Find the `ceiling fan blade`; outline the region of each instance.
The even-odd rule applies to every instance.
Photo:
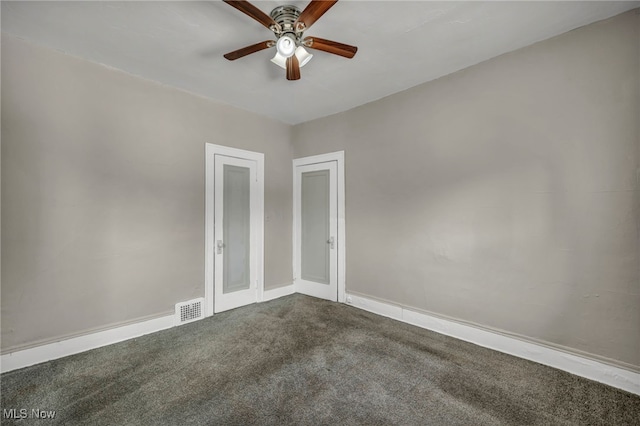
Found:
[[[312,26],[317,20],[335,4],[339,0],[312,0],[302,12],[296,21],[295,28],[298,33],[306,30]]]
[[[286,65],[286,76],[287,80],[300,80],[300,71],[299,62],[296,56],[292,55],[291,57],[287,58]]]
[[[246,0],[222,0],[226,3],[249,16],[263,25],[269,29],[273,31],[280,30],[279,25],[268,15],[263,12],[258,8],[250,3]]]
[[[231,61],[241,58],[245,56],[265,49],[271,47],[275,45],[274,41],[268,40],[270,41],[265,41],[248,46],[228,53],[224,55],[225,58]]]
[[[337,42],[329,40],[316,37],[306,37],[303,41],[304,45],[310,48],[324,51],[330,53],[342,56],[348,58],[353,58],[356,53],[358,48],[356,46],[352,46]]]

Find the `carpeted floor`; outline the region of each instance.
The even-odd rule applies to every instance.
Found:
[[[562,425],[640,425],[640,397],[557,370],[349,307],[300,295],[295,295],[262,304],[252,305],[169,330],[1,375],[1,409],[28,409],[28,417],[19,421],[2,418],[2,424],[179,425],[282,425],[348,425],[355,424],[378,425],[523,425],[527,424]],[[56,410],[55,420],[39,420],[30,416],[32,409]]]

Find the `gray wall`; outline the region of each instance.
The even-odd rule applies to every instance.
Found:
[[[294,158],[344,149],[346,157],[347,291],[356,293],[567,348],[631,368],[640,367],[639,186],[640,15],[633,11],[528,47],[356,109],[293,127]]]
[[[175,303],[204,295],[204,202],[205,142],[265,152],[265,214],[270,217],[265,229],[265,279],[267,288],[291,284],[291,146],[289,126],[56,52],[2,34],[2,303],[2,352],[9,352],[19,348],[172,312]]]

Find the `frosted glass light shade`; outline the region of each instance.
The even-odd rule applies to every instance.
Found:
[[[295,54],[299,62],[299,66],[301,67],[303,66],[310,61],[313,56],[313,55],[306,51],[303,46],[300,46],[296,49]]]
[[[299,66],[301,67],[308,63],[313,56],[313,55],[308,52],[304,47],[300,46],[295,50],[295,54],[299,62]],[[279,53],[277,51],[275,55],[270,61],[284,69],[286,69],[286,60],[288,59]]]
[[[277,52],[276,52],[275,56],[270,61],[284,69],[286,69],[286,60],[287,58],[281,55]]]

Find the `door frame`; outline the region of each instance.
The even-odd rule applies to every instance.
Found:
[[[337,300],[340,303],[345,303],[346,299],[346,281],[345,268],[346,264],[345,217],[345,180],[344,157],[344,151],[335,152],[299,158],[293,160],[293,206],[292,261],[294,285],[299,273],[297,270],[297,231],[299,219],[297,216],[296,207],[298,201],[297,186],[297,179],[296,167],[301,166],[334,161],[337,163],[337,177],[336,181],[337,189],[337,256],[337,285],[338,289]]]
[[[206,142],[205,147],[205,309],[205,315],[210,316],[214,315],[215,273],[214,269],[215,243],[215,155],[219,155],[255,161],[256,165],[257,190],[251,194],[252,200],[255,196],[257,211],[251,213],[251,225],[255,227],[256,235],[251,248],[256,259],[257,302],[263,301],[264,293],[264,154],[256,152],[223,146]]]

